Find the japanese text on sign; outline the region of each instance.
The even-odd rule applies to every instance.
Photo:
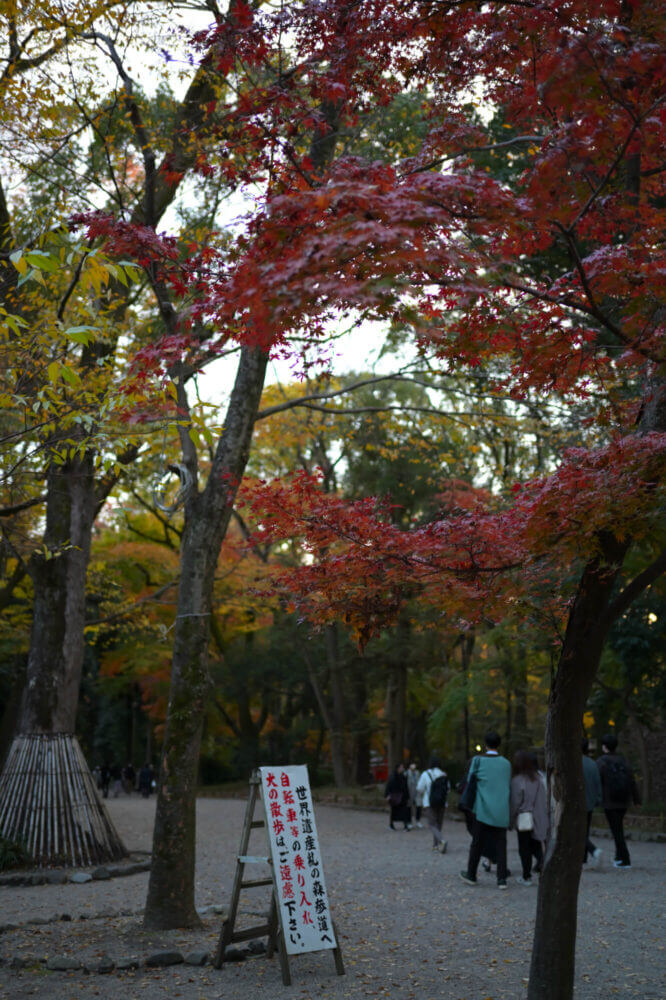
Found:
[[[328,903],[308,776],[307,767],[303,766],[261,767],[260,771],[270,847],[276,878],[278,900],[286,948],[289,954],[336,948],[336,943]]]

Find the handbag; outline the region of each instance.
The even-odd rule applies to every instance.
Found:
[[[533,812],[520,812],[517,816],[516,829],[520,832],[525,832],[532,831],[534,827]]]
[[[470,770],[467,781],[459,800],[458,808],[463,811],[472,812],[473,810],[476,797],[477,785],[477,769],[474,764],[478,758],[476,758]]]
[[[390,792],[388,797],[390,805],[395,807],[401,805],[403,797],[402,793],[398,791]]]

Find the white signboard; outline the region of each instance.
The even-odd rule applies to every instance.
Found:
[[[277,888],[278,902],[287,953],[292,954],[337,948],[327,897],[307,768],[307,766],[261,767],[260,771],[268,834]]]

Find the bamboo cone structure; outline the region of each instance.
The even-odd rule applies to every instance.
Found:
[[[73,734],[62,733],[20,734],[13,740],[0,780],[0,835],[10,840],[21,842],[37,866],[65,865],[75,868],[121,859],[127,852],[99,796],[91,774],[77,740]]]

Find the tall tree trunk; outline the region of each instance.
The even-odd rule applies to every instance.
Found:
[[[650,768],[651,764],[648,750],[642,725],[636,715],[632,706],[627,704],[630,725],[635,737],[641,762],[642,784],[642,798],[643,802],[650,802],[652,791],[651,772]]]
[[[220,549],[230,520],[233,502],[248,459],[252,433],[264,382],[267,358],[258,348],[243,348],[224,426],[205,488],[201,493],[194,488],[186,500],[170,694],[158,784],[157,807],[153,841],[153,856],[144,921],[145,928],[156,929],[199,926],[200,922],[195,907],[194,894],[196,781],[204,712],[209,687],[208,652],[214,578]],[[184,455],[193,464],[193,456]]]
[[[461,669],[463,676],[463,681],[465,688],[465,698],[463,708],[463,721],[465,752],[465,760],[468,761],[471,755],[471,748],[469,710],[469,703],[467,693],[467,684],[475,640],[475,633],[471,631],[462,635],[460,640],[461,652]]]
[[[345,787],[348,778],[346,738],[346,712],[344,692],[344,679],[339,647],[339,638],[337,625],[333,623],[326,627],[326,643],[327,659],[331,689],[332,705],[330,713],[331,725],[330,735],[331,753],[334,776],[335,787]]]
[[[584,709],[600,659],[606,632],[603,624],[613,588],[629,544],[607,537],[603,541],[605,561],[594,560],[585,567],[570,615],[556,673],[552,681],[547,714],[545,748],[549,792],[552,797],[552,827],[547,859],[539,883],[528,995],[528,1000],[571,1000],[573,993],[578,890],[582,864],[586,811],[580,747]]]
[[[353,670],[354,720],[352,725],[353,735],[353,752],[350,779],[353,784],[365,785],[372,782],[372,777],[370,765],[371,739],[371,723],[368,714],[368,698],[366,678],[363,663],[359,661]]]
[[[399,662],[392,664],[389,669],[386,698],[386,716],[388,729],[387,734],[389,771],[392,771],[403,759],[405,743],[406,715],[407,665],[401,658]]]
[[[27,675],[19,727],[22,733],[55,732],[74,733],[85,644],[84,640],[86,577],[95,507],[94,485],[91,455],[61,466],[51,465],[48,473],[47,488],[48,494],[43,552],[34,556],[31,562],[31,573],[34,589],[34,607]]]
[[[59,466],[52,464],[48,471],[44,550],[31,558],[30,569],[34,590],[32,631],[18,729],[8,757],[7,768],[0,780],[0,832],[29,844],[36,862],[78,864],[116,859],[126,852],[105,810],[99,804],[90,773],[74,738],[76,713],[85,646],[84,634],[86,581],[92,526],[96,511],[92,455],[88,454],[70,460]],[[33,816],[43,808],[37,797],[42,794],[46,768],[51,771],[53,791],[43,833],[37,837],[33,831]],[[62,769],[74,766],[77,778]]]
[[[513,664],[512,677],[513,701],[513,738],[515,749],[529,747],[531,741],[531,735],[528,724],[527,699],[528,688],[527,673],[527,657],[526,646],[522,643],[518,643],[516,647],[516,659]]]

